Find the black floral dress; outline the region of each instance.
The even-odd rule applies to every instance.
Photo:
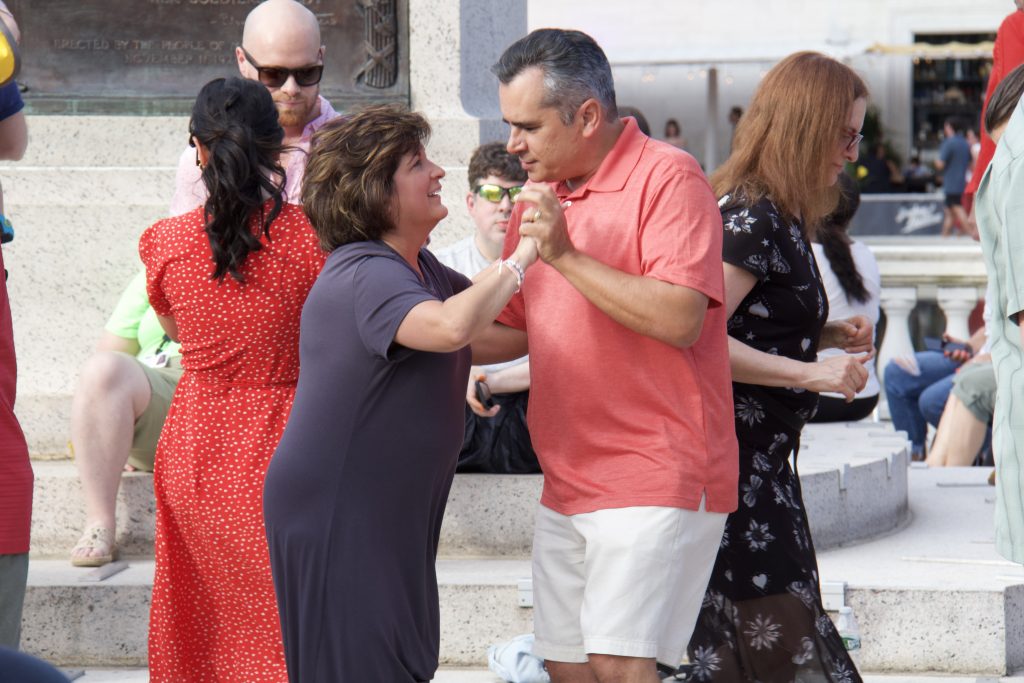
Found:
[[[729,516],[714,569],[689,648],[689,658],[694,667],[694,680],[769,683],[814,682],[857,683],[861,680],[821,602],[817,565],[798,482],[788,458],[798,443],[801,424],[814,415],[818,395],[799,388],[763,387],[734,382],[735,421],[739,443],[740,500],[738,510]],[[750,205],[723,208],[724,239],[723,260],[756,276],[758,281],[728,322],[728,334],[760,351],[814,362],[828,310],[826,296],[811,248],[800,222],[784,218],[769,199]]]

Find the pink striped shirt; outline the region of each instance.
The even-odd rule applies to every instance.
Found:
[[[320,96],[320,114],[305,126],[299,141],[292,146],[298,149],[288,154],[285,167],[286,176],[285,201],[296,204],[301,203],[301,187],[311,139],[314,133],[326,123],[340,115],[327,100]],[[201,179],[200,170],[195,162],[196,156],[195,150],[188,146],[179,158],[176,175],[176,189],[170,205],[170,216],[176,216],[184,214],[205,203],[208,193]]]

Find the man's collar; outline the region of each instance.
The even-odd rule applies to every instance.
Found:
[[[601,162],[595,174],[580,186],[574,189],[569,188],[568,183],[564,181],[558,184],[558,190],[569,198],[582,196],[587,192],[616,192],[622,190],[639,160],[648,138],[641,131],[632,117],[623,118],[624,125],[614,145]]]
[[[319,105],[320,112],[318,116],[306,124],[303,130],[302,138],[307,139],[327,122],[339,116],[339,114],[332,106],[322,95],[318,95]]]

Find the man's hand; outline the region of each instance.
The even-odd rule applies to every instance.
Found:
[[[532,237],[536,242],[539,255],[544,262],[551,264],[562,256],[575,250],[569,237],[563,208],[553,190],[547,185],[525,187],[516,199],[517,203],[525,203],[526,207],[523,213],[519,231],[522,236]]]
[[[481,404],[476,395],[476,389],[475,385],[477,381],[487,382],[487,376],[479,366],[472,366],[469,377],[466,396],[467,403],[473,412],[482,417],[492,417],[498,413],[500,409],[500,405],[495,404],[492,408],[487,409]]]
[[[856,353],[873,352],[873,324],[864,316],[855,316],[845,319],[826,323],[822,333],[820,348],[837,348],[849,353]]]
[[[976,351],[973,347],[970,341],[965,341],[943,333],[942,338],[946,341],[964,345],[968,348],[951,348],[943,351],[944,355],[954,361],[963,364],[969,362],[974,355]]]

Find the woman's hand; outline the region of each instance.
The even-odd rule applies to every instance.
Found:
[[[863,389],[868,379],[868,373],[864,365],[873,360],[873,353],[866,353],[858,356],[850,355],[828,357],[823,360],[806,364],[806,379],[800,383],[801,387],[818,393],[825,392],[841,393],[848,402],[852,401],[857,393]]]
[[[531,237],[523,236],[520,240],[515,251],[511,257],[525,270],[529,268],[538,258],[537,242]]]
[[[496,404],[487,410],[479,401],[476,394],[476,381],[487,382],[487,376],[479,366],[472,366],[469,377],[466,396],[467,403],[474,413],[482,417],[492,417],[498,413],[500,409],[500,405]]]
[[[848,319],[827,322],[822,332],[820,348],[837,348],[849,353],[856,353],[873,352],[873,324],[864,316],[854,316]]]

